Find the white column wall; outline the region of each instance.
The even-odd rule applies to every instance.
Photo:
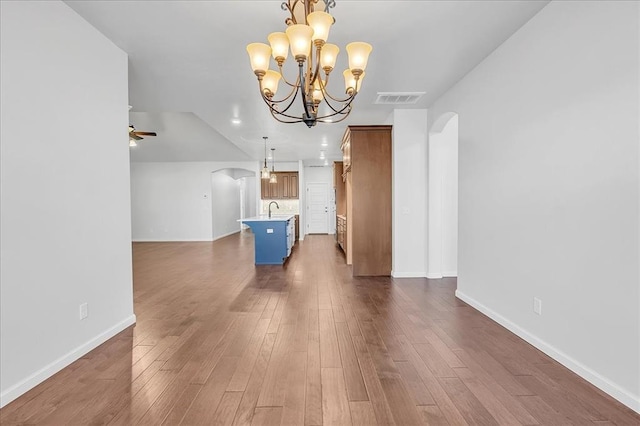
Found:
[[[392,247],[392,276],[397,277],[426,277],[427,240],[423,238],[426,234],[427,208],[427,124],[427,110],[421,109],[406,110],[398,109],[393,112],[393,156],[392,165],[393,171],[392,198],[393,202]]]
[[[429,136],[428,173],[428,244],[427,277],[432,278],[452,277],[457,276],[458,203],[458,116],[447,112],[446,116],[438,119],[444,119],[451,116],[440,132],[431,132]]]
[[[592,1],[588,2],[551,2],[432,106],[430,114],[433,118],[451,110],[459,113],[459,239],[458,296],[624,403],[640,412],[639,177],[639,2]],[[542,299],[542,316],[533,313],[533,297]]]
[[[456,114],[450,121],[441,133],[442,153],[442,212],[442,275],[446,277],[457,277],[458,236],[458,118]]]
[[[133,310],[129,179],[127,55],[62,2],[4,2],[0,3],[1,146],[0,305],[0,406],[6,404],[135,322]],[[80,320],[79,305],[87,303],[87,318]]]

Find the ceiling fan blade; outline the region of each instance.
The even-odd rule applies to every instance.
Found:
[[[143,138],[137,135],[136,132],[130,132],[130,134],[129,135],[131,139],[138,140],[142,140]]]
[[[140,136],[157,136],[156,132],[148,132],[138,131],[134,131],[133,133]]]

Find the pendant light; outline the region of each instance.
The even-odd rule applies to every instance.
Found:
[[[275,148],[271,148],[272,154],[272,170],[270,176],[270,183],[277,183],[277,176],[275,173],[274,160],[274,156]]]
[[[263,137],[264,141],[264,147],[265,153],[264,166],[261,171],[261,178],[264,179],[268,179],[270,178],[270,174],[269,170],[267,166],[267,150],[266,146],[268,137],[265,136]]]

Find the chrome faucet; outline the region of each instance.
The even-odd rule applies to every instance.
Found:
[[[269,204],[268,209],[268,217],[271,218],[271,205],[274,204],[275,204],[277,209],[279,209],[279,206],[277,202],[273,201],[272,200]]]

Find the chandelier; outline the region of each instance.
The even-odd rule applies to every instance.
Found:
[[[338,122],[343,120],[351,113],[352,103],[360,89],[372,45],[362,42],[352,42],[346,46],[349,62],[349,68],[343,72],[346,97],[338,98],[331,95],[327,89],[330,74],[334,68],[339,50],[338,45],[326,43],[331,25],[336,21],[327,11],[335,6],[335,0],[287,0],[280,5],[282,9],[289,12],[290,16],[284,21],[287,25],[285,32],[275,32],[268,35],[269,45],[262,43],[251,43],[247,47],[252,69],[257,77],[261,95],[275,120],[286,123],[296,123],[303,122],[309,127],[313,127],[318,122]],[[283,65],[287,58],[289,49],[298,65],[298,72],[294,82],[284,78]],[[290,89],[286,95],[280,99],[276,99],[276,94],[281,78]],[[296,115],[289,111],[299,94],[301,98],[302,110]],[[279,71],[269,69],[270,55],[274,58]],[[326,105],[326,113],[319,115],[319,109],[323,101]]]

